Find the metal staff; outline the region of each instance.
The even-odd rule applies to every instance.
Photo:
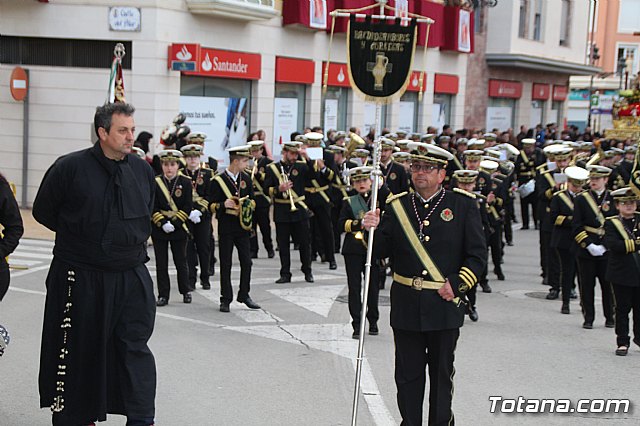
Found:
[[[356,379],[354,388],[352,414],[352,426],[356,425],[361,378],[364,347],[365,325],[367,309],[368,294],[370,283],[374,237],[375,228],[371,228],[369,231],[365,269],[360,326],[356,368]],[[380,180],[382,174],[380,170],[381,152],[381,138],[379,137],[374,141],[373,162],[372,164],[373,168],[372,174],[374,178],[371,191],[371,211],[375,211],[377,207],[378,192]],[[376,134],[380,132],[378,128],[380,125],[379,118],[381,111],[381,104],[377,101],[376,108],[375,122]]]

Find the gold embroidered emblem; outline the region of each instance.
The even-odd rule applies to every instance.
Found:
[[[247,185],[246,182],[247,181],[241,180],[240,184],[239,185],[241,189],[245,189]]]
[[[395,180],[397,177],[398,176],[394,173],[391,173],[389,176],[389,177],[391,180]]]
[[[178,186],[175,191],[175,196],[179,198],[182,196],[182,187],[180,186]]]
[[[608,212],[610,209],[610,205],[608,201],[606,202],[602,205],[602,209],[604,212]]]
[[[297,176],[298,175],[298,171],[297,169],[293,169],[291,172],[291,173],[293,176]]]
[[[447,208],[443,210],[440,215],[443,220],[447,222],[451,221],[454,218],[452,210],[448,208]]]

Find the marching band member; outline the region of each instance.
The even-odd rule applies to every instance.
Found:
[[[631,188],[626,187],[611,192],[619,215],[608,217],[605,223],[604,245],[609,251],[606,279],[612,283],[615,296],[615,330],[617,338],[617,344],[616,355],[623,356],[627,354],[630,345],[629,328],[629,313],[633,312],[633,342],[640,347],[640,262],[638,251],[640,247],[640,215],[637,211],[637,205],[640,198]]]
[[[155,203],[152,218],[153,225],[151,235],[156,261],[156,266],[158,297],[156,305],[160,307],[168,304],[170,293],[170,282],[168,270],[168,252],[170,244],[177,275],[179,291],[183,296],[183,303],[191,303],[192,299],[191,291],[194,290],[189,283],[186,248],[190,233],[187,223],[190,214],[193,209],[192,201],[193,197],[191,179],[179,173],[179,164],[183,156],[179,150],[163,150],[158,153],[163,173],[156,177]]]
[[[407,174],[403,166],[394,162],[392,156],[395,150],[396,143],[391,139],[383,137],[381,147],[381,154],[380,169],[384,178],[384,182],[392,194],[404,192],[409,190]]]
[[[187,243],[187,259],[189,274],[189,283],[192,288],[196,287],[197,274],[196,265],[200,264],[200,283],[202,288],[207,290],[211,288],[209,279],[210,265],[211,237],[212,233],[211,214],[209,210],[210,189],[213,176],[211,169],[201,167],[200,159],[203,152],[203,146],[195,144],[190,144],[180,148],[186,162],[184,173],[191,181],[193,192],[193,208],[189,215],[189,228],[193,237]]]
[[[250,174],[253,183],[256,206],[254,213],[252,234],[250,239],[251,255],[252,258],[257,258],[259,249],[258,246],[257,229],[259,225],[262,236],[262,240],[266,250],[268,258],[273,258],[275,255],[271,233],[271,224],[270,215],[271,199],[264,189],[264,182],[268,165],[273,162],[270,158],[264,155],[264,141],[252,141],[248,143],[250,152],[253,157],[253,165],[250,169]]]
[[[250,249],[250,238],[252,227],[252,218],[255,205],[253,187],[250,176],[245,172],[250,156],[249,145],[243,145],[229,149],[230,164],[224,172],[214,177],[211,190],[211,210],[215,211],[218,222],[219,247],[220,255],[220,277],[221,283],[220,312],[229,312],[233,296],[231,280],[232,256],[234,245],[237,249],[240,266],[240,286],[237,297],[237,301],[244,304],[251,309],[260,309],[259,305],[254,302],[249,295],[252,263]]]

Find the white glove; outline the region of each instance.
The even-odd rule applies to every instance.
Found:
[[[189,220],[193,222],[195,224],[197,224],[201,222],[201,218],[202,214],[200,211],[196,210],[192,210],[190,213],[189,218]]]
[[[603,245],[596,245],[592,243],[586,247],[586,248],[592,256],[597,257],[602,256],[606,250]]]
[[[168,234],[175,231],[175,227],[169,222],[168,222],[163,225],[162,226],[163,231]]]

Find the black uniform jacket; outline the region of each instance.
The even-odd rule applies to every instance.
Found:
[[[515,171],[518,183],[520,185],[526,184],[529,180],[536,178],[536,167],[545,161],[540,161],[541,153],[538,147],[530,154],[528,154],[522,149],[515,162]]]
[[[600,245],[603,244],[605,218],[617,215],[617,210],[613,202],[613,198],[607,189],[598,197],[592,190],[582,192],[575,200],[572,227],[572,234],[579,247],[578,253],[578,257],[596,259],[585,248],[590,244]],[[609,253],[604,253],[605,258]]]
[[[4,262],[4,258],[14,251],[18,245],[20,239],[24,232],[23,223],[18,205],[9,184],[4,178],[0,177],[0,223],[3,229],[0,238],[0,268]]]
[[[344,255],[354,254],[365,255],[367,251],[368,232],[362,227],[362,219],[365,213],[370,209],[371,197],[371,191],[363,195],[357,194],[350,196],[348,200],[345,200],[342,206],[338,223],[341,231],[346,233],[341,252]],[[378,191],[377,207],[383,212],[386,205],[386,200],[389,195],[389,191],[384,184]],[[358,206],[367,206],[366,210],[359,209]],[[358,211],[357,216],[353,210]]]
[[[324,160],[325,166],[322,170],[314,160],[306,160],[309,171],[307,175],[307,180],[305,186],[306,204],[313,207],[327,207],[331,206],[330,190],[331,184],[334,180],[336,175],[335,164],[332,154],[324,151]]]
[[[192,182],[193,192],[192,197],[193,209],[201,212],[203,216],[202,216],[201,220],[210,220],[211,215],[209,208],[209,203],[211,195],[211,188],[213,176],[213,171],[210,169],[202,167],[193,172],[192,172],[185,168],[182,172],[186,176],[190,178]]]
[[[265,156],[261,156],[258,160],[256,169],[253,178],[253,186],[256,205],[257,209],[269,208],[271,204],[271,199],[264,186],[268,165],[274,161]]]
[[[623,160],[614,168],[608,180],[608,187],[611,191],[622,188],[628,185],[630,179],[633,166],[633,163],[629,161]]]
[[[344,177],[344,173],[349,169],[357,167],[356,163],[350,160],[346,160],[340,164],[336,164],[336,172],[333,181],[331,185],[331,198],[334,206],[341,206],[343,201],[351,195],[355,195],[354,194],[353,190],[348,190]]]
[[[405,167],[391,160],[387,167],[381,164],[379,165],[384,178],[384,182],[392,194],[398,194],[409,190],[409,179]]]
[[[212,182],[211,201],[211,210],[215,212],[216,217],[218,221],[218,234],[244,233],[249,234],[250,232],[241,227],[239,215],[240,209],[229,209],[224,206],[225,200],[230,199],[229,195],[242,199],[248,197],[252,202],[255,208],[254,193],[250,175],[245,172],[240,172],[237,178],[237,182],[234,182],[232,177],[225,171],[214,178]]]
[[[609,252],[606,280],[618,285],[637,287],[640,286],[640,255],[637,250],[640,250],[640,213],[636,212],[634,219],[629,220],[621,218],[617,216],[608,217],[605,222],[605,231],[604,244]]]
[[[487,258],[486,243],[477,201],[470,196],[442,189],[446,192],[440,201],[440,193],[425,205],[416,193],[388,197],[384,214],[374,239],[374,258],[394,257],[394,273],[407,278],[420,277],[426,280],[443,282],[448,279],[455,294],[460,297],[476,284],[486,266]],[[398,329],[417,331],[426,331],[458,328],[463,324],[465,308],[441,298],[436,290],[425,289],[419,290],[397,282],[394,275],[394,282],[391,289],[391,326]],[[423,227],[424,242],[416,241],[419,230],[419,222],[429,224]],[[420,258],[415,247],[421,243],[429,258]],[[405,212],[399,215],[396,211]],[[420,220],[416,216],[416,209]]]
[[[555,189],[556,183],[554,177],[555,174],[561,172],[557,169],[551,171],[547,170],[542,171],[538,177],[536,183],[536,190],[539,201],[538,204],[538,214],[542,231],[547,232],[552,232],[553,228],[553,224],[550,219],[550,204],[554,194],[560,190]]]
[[[131,269],[147,260],[145,244],[151,232],[151,215],[154,203],[155,186],[152,168],[145,160],[130,154],[120,161],[107,159],[98,142],[90,148],[60,157],[46,172],[33,205],[33,215],[36,220],[56,233],[55,257],[78,268],[107,271],[122,271]]]
[[[156,176],[155,202],[152,219],[154,225],[152,233],[152,238],[160,240],[174,240],[187,239],[190,235],[187,222],[190,214],[193,208],[192,182],[190,178],[179,172],[175,178],[168,182],[163,176]],[[169,221],[174,226],[175,230],[169,234],[163,231],[162,226]],[[173,209],[168,196],[172,199],[176,209]]]
[[[553,195],[550,207],[550,220],[553,225],[552,235],[550,242],[550,247],[570,250],[574,254],[577,250],[577,246],[573,238],[572,231],[572,225],[575,195],[566,189]]]
[[[266,175],[264,187],[274,201],[274,210],[273,215],[275,223],[292,222],[298,222],[308,219],[308,206],[306,203],[305,187],[309,181],[315,177],[315,172],[307,166],[306,161],[298,161],[292,164],[282,162],[272,163],[266,168]],[[291,191],[297,210],[291,212],[291,205],[288,196],[289,191],[284,193],[280,192],[278,188],[283,179],[283,171],[293,183]]]

